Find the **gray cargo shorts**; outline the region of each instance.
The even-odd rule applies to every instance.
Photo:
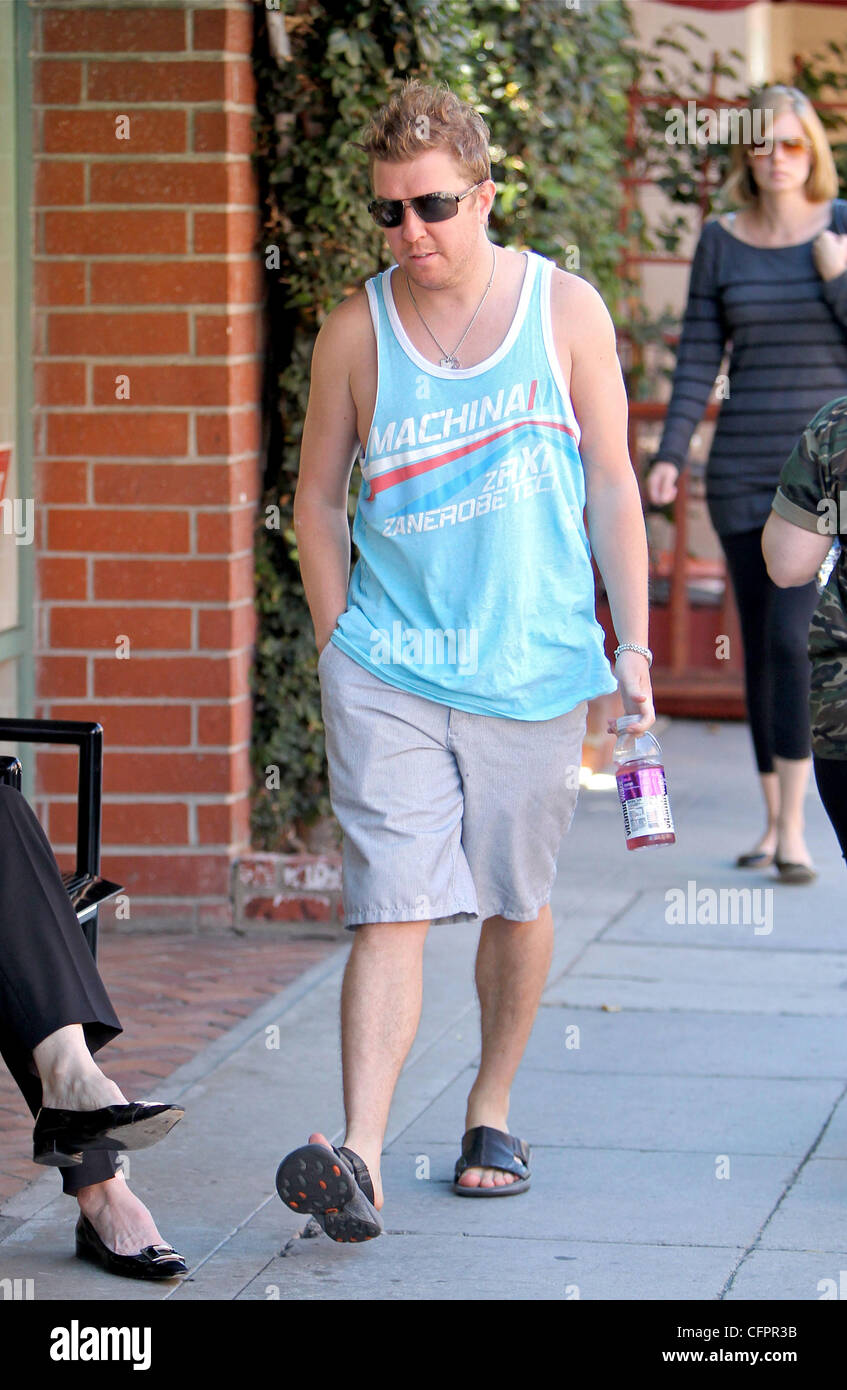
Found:
[[[548,900],[556,874],[558,853],[575,811],[587,701],[551,720],[525,721],[465,712],[399,689],[373,675],[329,641],[318,661],[332,809],[343,831],[342,859],[344,923],[349,930],[366,923],[405,921],[460,922],[498,915],[517,922],[534,920]]]

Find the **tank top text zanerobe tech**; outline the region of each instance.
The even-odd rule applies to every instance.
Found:
[[[556,356],[550,312],[551,262],[525,251],[526,267],[518,307],[505,339],[490,357],[470,369],[444,369],[429,362],[411,343],[396,313],[388,269],[366,285],[378,350],[378,386],[352,535],[360,554],[350,579],[347,606],[331,640],[351,658],[390,684],[465,711],[528,720],[555,718],[582,700],[617,689],[594,613],[594,580],[583,516],[585,481],[578,445],[580,432]]]

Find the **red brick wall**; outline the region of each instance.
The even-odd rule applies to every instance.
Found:
[[[103,873],[127,886],[132,920],[212,924],[228,921],[230,864],[248,842],[249,667],[254,636],[252,524],[257,499],[261,385],[263,269],[256,243],[261,223],[251,158],[254,87],[251,63],[252,3],[243,0],[216,7],[191,1],[159,6],[40,0],[33,5],[33,81],[34,460],[37,527],[37,716],[99,719],[105,730]],[[74,755],[57,748],[37,759],[37,810],[64,867],[74,841]]]

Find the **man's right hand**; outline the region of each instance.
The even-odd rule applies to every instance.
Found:
[[[677,481],[679,474],[679,469],[675,464],[667,462],[657,462],[651,467],[646,480],[646,489],[649,500],[653,505],[662,506],[674,501],[677,495]]]

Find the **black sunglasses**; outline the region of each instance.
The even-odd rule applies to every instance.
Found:
[[[444,192],[436,192],[418,196],[405,200],[392,200],[377,198],[368,204],[368,211],[376,224],[382,228],[395,228],[401,225],[405,208],[410,205],[417,215],[426,223],[440,222],[456,216],[460,202],[487,180],[482,180],[477,183],[460,195]]]

